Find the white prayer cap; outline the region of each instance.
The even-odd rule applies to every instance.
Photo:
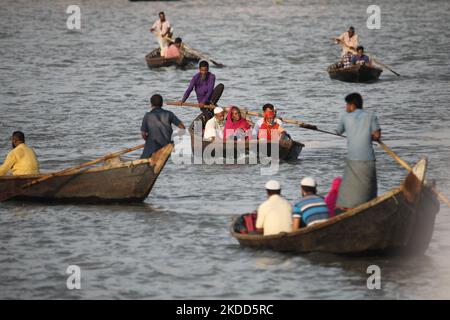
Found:
[[[316,181],[311,177],[307,177],[303,178],[301,182],[301,186],[312,187],[317,187]]]
[[[279,182],[275,180],[269,180],[265,185],[266,190],[275,190],[273,191],[281,190],[281,186]]]
[[[214,110],[214,114],[218,114],[224,112],[223,108],[219,107],[215,107]]]

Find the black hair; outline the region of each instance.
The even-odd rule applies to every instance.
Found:
[[[12,133],[13,138],[14,138],[22,142],[25,142],[25,136],[23,132],[19,131],[16,131]]]
[[[281,190],[270,190],[266,189],[269,196],[270,195],[279,195],[281,194]]]
[[[316,187],[306,186],[301,186],[301,188],[305,191],[303,192],[317,194],[317,189]]]
[[[182,43],[182,39],[179,37],[178,36],[175,40],[175,43]]]
[[[356,50],[359,51],[360,50],[364,51],[364,47],[362,46],[357,46]]]
[[[161,95],[157,94],[155,94],[151,97],[150,101],[152,106],[155,107],[162,107],[163,103],[163,99]]]
[[[352,26],[350,26],[349,29],[350,30],[354,32],[355,32],[355,28]]]
[[[362,109],[363,107],[363,100],[362,96],[358,93],[352,93],[348,95],[345,98],[346,103],[355,105],[357,109]]]
[[[266,104],[262,107],[262,109],[264,112],[268,109],[271,109],[273,112],[274,110],[275,109],[273,105],[269,103],[268,103]]]
[[[207,61],[203,60],[199,63],[199,68],[206,67],[208,68],[209,71],[209,63]]]
[[[161,13],[160,11],[158,15],[162,15],[160,14],[165,15],[164,11],[161,11]]]

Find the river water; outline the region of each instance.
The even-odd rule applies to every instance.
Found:
[[[257,112],[266,101],[275,104],[281,116],[315,124],[325,130],[333,130],[344,107],[343,96],[355,90],[365,97],[365,108],[378,114],[386,143],[411,165],[423,156],[429,157],[429,178],[436,180],[439,189],[449,195],[449,104],[450,1],[352,1],[348,0],[300,1],[243,0],[156,2],[131,2],[124,0],[77,1],[81,9],[81,31],[71,31],[66,28],[68,0],[50,1],[2,0],[0,7],[0,157],[2,162],[10,148],[10,133],[15,130],[24,130],[29,145],[36,149],[43,171],[59,170],[140,143],[140,123],[151,95],[158,92],[168,100],[179,100],[195,70],[170,69],[148,70],[143,56],[158,45],[148,31],[160,10],[165,11],[175,30],[191,47],[200,49],[227,66],[222,69],[210,69],[226,87],[220,105],[236,104]],[[320,192],[326,192],[333,177],[342,174],[346,150],[345,140],[287,125],[292,136],[306,145],[298,162],[282,164],[274,177],[262,176],[260,165],[199,165],[168,162],[149,197],[140,205],[51,205],[9,202],[0,204],[0,298],[99,299],[246,298],[279,299],[379,299],[450,298],[450,209],[442,205],[431,244],[425,256],[404,258],[350,258],[319,254],[297,255],[242,248],[229,234],[228,227],[233,215],[255,209],[265,198],[264,183],[270,178],[281,180],[284,194],[292,203],[299,198],[299,181],[307,174],[318,179]],[[350,24],[354,26],[367,50],[400,73],[400,78],[385,70],[376,84],[350,84],[329,80],[326,66],[337,60],[340,49],[329,40],[344,31]],[[396,187],[406,172],[378,147],[376,151],[380,193]],[[381,8],[381,30],[371,30],[366,27],[367,7],[375,3]],[[81,267],[81,290],[68,290],[66,269],[70,264]],[[381,290],[367,290],[368,265],[378,265],[381,269]],[[173,108],[174,112],[188,125],[197,114],[197,109]]]

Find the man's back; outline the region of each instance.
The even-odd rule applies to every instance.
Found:
[[[180,57],[180,51],[176,45],[172,44],[167,50],[165,54],[165,58],[169,59],[172,58],[176,58]]]
[[[372,133],[380,129],[376,115],[361,109],[357,109],[351,113],[345,112],[341,117],[337,132],[341,134],[345,132],[347,133],[348,157],[349,160],[361,160],[365,161],[370,160],[375,160],[375,157],[372,145]]]
[[[22,143],[17,146],[9,153],[5,162],[2,166],[0,170],[0,176],[6,174],[11,168],[13,175],[22,175],[39,174],[39,164],[35,152],[29,147],[24,143]]]
[[[295,204],[293,212],[293,218],[297,217],[301,219],[306,226],[316,221],[321,221],[329,218],[329,212],[328,207],[325,202],[324,199],[316,195],[311,194],[303,197],[299,202]]]
[[[292,232],[292,208],[290,204],[287,200],[282,197],[278,195],[272,195],[263,203],[262,203],[258,209],[258,215],[256,223],[256,227],[260,229],[263,228],[264,230],[264,235],[270,235],[277,234],[281,232]]]
[[[146,113],[143,119],[141,129],[142,132],[148,133],[148,135],[145,147],[143,154],[140,158],[145,158],[150,157],[152,153],[163,147],[168,144],[172,141],[172,132],[173,134],[172,124],[177,126],[181,124],[181,122],[172,112],[165,110],[161,108],[155,108],[151,111]]]

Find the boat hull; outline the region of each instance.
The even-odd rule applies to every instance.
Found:
[[[434,229],[435,219],[440,207],[436,196],[430,186],[425,186],[411,198],[405,190],[405,186],[387,193],[348,212],[339,215],[321,223],[292,232],[268,236],[243,234],[237,232],[235,227],[240,218],[235,218],[230,228],[231,234],[243,246],[280,251],[291,251],[300,253],[321,252],[325,253],[361,255],[372,254],[423,254],[427,249],[431,240]]]
[[[192,55],[186,54],[179,58],[173,58],[167,59],[160,56],[160,49],[158,48],[147,54],[145,58],[147,63],[147,66],[151,69],[157,68],[164,67],[174,66],[182,68],[186,67],[189,65],[193,65],[197,64],[200,60],[200,58]]]
[[[367,83],[374,82],[378,80],[383,70],[376,68],[363,65],[354,65],[347,68],[337,68],[335,64],[334,65],[329,66],[327,70],[331,79],[345,82],[358,83]]]
[[[41,176],[9,177],[0,178],[0,193],[7,192],[13,190],[18,194],[8,200],[27,201],[54,202],[81,202],[85,203],[128,202],[141,202],[147,197],[157,179],[169,156],[173,146],[169,145],[158,151],[150,161],[142,160],[126,162],[119,166],[110,168],[106,167],[96,168],[79,172],[75,174],[69,174],[60,176],[56,176],[27,188],[23,189],[23,185],[34,180]]]

